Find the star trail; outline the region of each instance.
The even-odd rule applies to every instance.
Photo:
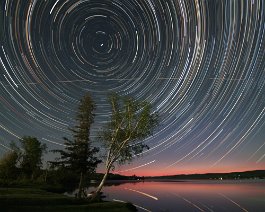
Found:
[[[168,174],[258,169],[265,168],[265,5],[264,0],[202,0],[42,0],[3,0],[1,4],[0,63],[0,156],[9,150],[9,144],[12,140],[16,141],[24,135],[36,136],[51,149],[64,147],[62,137],[70,136],[68,128],[74,125],[75,112],[80,98],[87,92],[91,93],[97,105],[96,117],[92,132],[91,139],[95,138],[100,127],[107,121],[110,113],[106,100],[107,93],[116,92],[121,96],[128,95],[140,100],[146,100],[152,103],[154,110],[160,114],[160,125],[153,135],[145,141],[151,148],[129,165],[118,167],[117,171],[123,174]],[[48,158],[55,157],[49,152]]]

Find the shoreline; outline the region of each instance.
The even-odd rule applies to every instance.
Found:
[[[221,179],[185,179],[181,180],[177,179],[147,179],[145,180],[107,180],[105,184],[105,186],[119,185],[129,183],[133,184],[140,183],[162,183],[160,182],[165,183],[212,183],[216,184],[229,183],[252,183],[265,182],[265,179]],[[94,182],[90,184],[92,188],[97,186],[99,182]]]

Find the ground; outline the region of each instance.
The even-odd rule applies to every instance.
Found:
[[[116,202],[107,202],[93,203],[89,203],[83,200],[78,200],[74,198],[67,197],[63,195],[53,193],[38,189],[24,188],[0,188],[0,199],[1,211],[39,211],[76,211],[89,211],[98,212],[102,211],[121,212],[125,212],[136,211],[135,207],[131,204],[127,203],[127,204]]]

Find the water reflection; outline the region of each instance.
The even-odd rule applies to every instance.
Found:
[[[131,202],[137,206],[140,211],[246,211],[265,212],[265,181],[260,180],[258,181],[194,181],[172,182],[146,182],[114,184],[105,187],[103,190],[107,200],[124,201]]]

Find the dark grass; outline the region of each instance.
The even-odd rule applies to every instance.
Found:
[[[59,194],[57,194],[38,189],[22,188],[0,188],[0,199],[1,211],[91,211],[95,212],[102,211],[110,211],[117,212],[122,211],[126,212],[132,211],[136,211],[136,209],[133,205],[129,203],[109,202],[90,203],[85,200],[81,200],[69,197]]]
[[[102,203],[93,203],[86,205],[56,205],[36,206],[20,206],[16,205],[10,206],[1,206],[1,211],[13,211],[38,211],[57,211],[61,212],[68,211],[79,212],[83,211],[90,212],[125,212],[136,211],[134,207],[133,208],[130,204],[126,204],[115,202],[104,202]]]

